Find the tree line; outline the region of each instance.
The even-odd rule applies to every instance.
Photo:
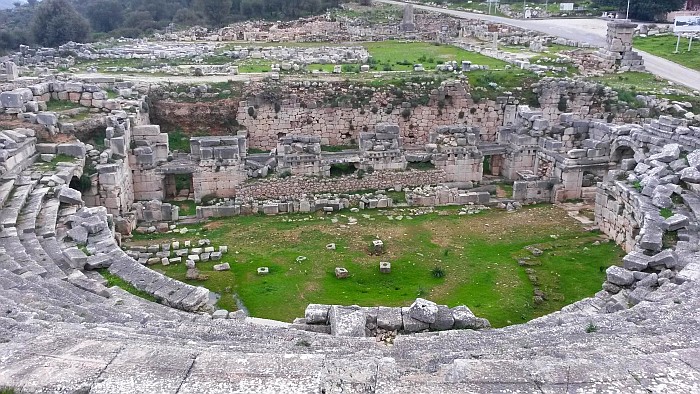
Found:
[[[211,27],[220,27],[230,23],[245,20],[265,19],[272,20],[288,20],[321,13],[328,9],[339,5],[340,0],[44,0],[40,2],[36,0],[29,0],[26,4],[16,3],[13,9],[0,11],[0,52],[16,49],[20,44],[49,46],[54,47],[69,41],[81,42],[110,36],[135,38],[163,29],[172,23],[180,27],[197,25]]]

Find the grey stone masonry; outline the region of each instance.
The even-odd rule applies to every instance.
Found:
[[[486,319],[476,317],[466,306],[459,306],[451,309],[444,305],[439,305],[427,300],[419,298],[409,307],[368,307],[310,304],[306,309],[304,319],[297,319],[294,327],[300,330],[318,332],[327,332],[334,336],[344,336],[355,337],[376,336],[386,332],[409,334],[425,331],[442,331],[456,329],[484,329],[492,327]],[[329,327],[329,329],[323,329],[318,326]]]

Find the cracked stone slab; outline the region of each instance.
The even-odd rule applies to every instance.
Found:
[[[113,361],[109,364],[101,375],[99,380],[90,390],[90,394],[131,393],[175,393],[186,377],[195,360],[196,355],[195,351],[166,346],[150,347],[130,345],[122,349]],[[143,366],[154,366],[151,368],[143,368]]]

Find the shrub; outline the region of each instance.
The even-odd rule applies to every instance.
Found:
[[[632,185],[638,192],[641,192],[642,188],[641,182],[639,181],[634,181]]]
[[[561,112],[566,112],[567,110],[567,108],[568,100],[566,96],[562,95],[559,100],[558,105],[558,110]]]
[[[408,108],[404,108],[401,114],[404,119],[408,119],[411,115],[411,110]]]
[[[92,183],[92,182],[89,175],[83,174],[79,179],[79,188],[81,192],[85,192],[91,189]]]
[[[281,110],[281,105],[277,102],[275,102],[274,105],[274,109],[276,113],[279,113]]]
[[[443,278],[445,275],[446,274],[443,268],[442,268],[438,266],[436,267],[434,267],[431,271],[432,276],[436,278]]]
[[[250,106],[247,111],[249,116],[251,116],[251,117],[255,116],[255,112],[256,112],[254,107]]]

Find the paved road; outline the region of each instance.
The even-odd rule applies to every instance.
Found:
[[[414,8],[447,14],[458,18],[486,20],[541,32],[547,34],[581,42],[586,42],[596,46],[604,46],[607,27],[607,21],[600,19],[559,19],[525,20],[513,19],[467,12],[414,4]],[[694,90],[700,91],[700,72],[688,68],[651,54],[637,50],[644,59],[647,71],[673,82],[684,85]],[[386,4],[402,5],[403,2],[391,0],[375,0]]]

